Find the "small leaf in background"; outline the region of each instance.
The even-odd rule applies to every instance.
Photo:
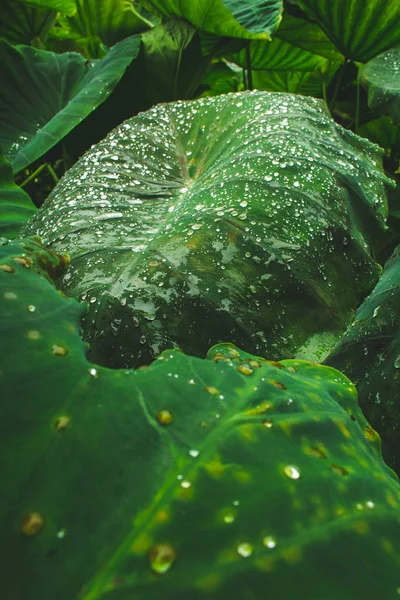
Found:
[[[13,173],[11,165],[6,159],[0,146],[0,238],[5,238],[10,239],[18,237],[21,227],[34,213],[36,209],[28,194],[15,184],[13,178]]]
[[[80,320],[86,305],[59,294],[50,283],[65,266],[65,258],[49,252],[32,239],[0,247],[0,336],[10,342],[0,347],[2,369],[1,374],[0,467],[5,494],[0,494],[0,540],[2,593],[7,600],[109,600],[188,600],[264,598],[266,589],[273,600],[301,597],[321,599],[395,597],[399,582],[400,488],[396,475],[382,462],[379,438],[359,410],[355,386],[337,370],[294,359],[275,363],[242,351],[227,343],[211,348],[205,361],[170,349],[145,370],[129,371],[108,370],[88,362],[80,335]]]
[[[382,52],[400,43],[400,4],[398,0],[296,0],[298,5],[302,8],[309,17],[317,22],[337,48],[346,58],[361,62],[367,62]]]
[[[225,37],[234,37],[248,39],[260,37],[269,38],[278,27],[282,18],[283,0],[215,0],[211,3],[207,0],[171,0],[167,3],[163,0],[138,0],[138,4],[167,18],[174,16],[184,18],[199,30]]]
[[[48,246],[71,254],[72,266],[60,283],[66,294],[88,300],[90,308],[84,323],[85,339],[91,342],[90,355],[95,362],[122,367],[148,363],[164,349],[178,346],[188,353],[203,357],[211,344],[228,339],[250,351],[277,359],[295,356],[319,360],[327,355],[354,316],[355,309],[374,286],[382,268],[372,259],[387,236],[385,187],[391,183],[380,168],[381,152],[377,147],[334,124],[322,102],[299,96],[255,91],[160,105],[123,123],[75,164],[24,231],[40,235]]]
[[[390,116],[396,124],[400,124],[400,48],[393,48],[376,57],[360,68],[360,79],[367,89],[368,95],[368,105],[372,108],[383,114]]]
[[[383,272],[375,288],[358,309],[353,322],[346,333],[324,363],[342,371],[356,384],[359,395],[360,405],[368,419],[381,435],[383,442],[383,452],[386,462],[400,473],[400,247],[398,247],[386,264]]]
[[[35,41],[44,44],[49,31],[53,26],[55,22],[57,14],[55,11],[44,9],[39,9],[15,0],[2,0],[1,7],[0,32],[0,37],[13,44],[22,44],[29,45]]]
[[[0,75],[3,85],[0,90],[0,115],[3,123],[1,138],[5,154],[12,164],[15,173],[32,163],[50,149],[106,99],[122,76],[126,68],[138,54],[140,45],[140,36],[132,36],[115,45],[101,61],[88,62],[78,53],[65,53],[61,55],[24,46],[14,47],[0,39]]]

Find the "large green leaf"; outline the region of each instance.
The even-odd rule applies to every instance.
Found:
[[[0,497],[2,595],[8,600],[189,600],[246,600],[268,596],[275,600],[395,597],[399,582],[400,486],[392,471],[382,462],[379,439],[359,410],[355,388],[347,378],[333,369],[295,360],[272,363],[222,343],[210,351],[206,360],[186,356],[177,350],[167,351],[147,369],[135,371],[108,370],[88,363],[79,333],[79,318],[86,307],[59,294],[49,282],[65,262],[32,240],[0,248],[0,311],[1,351],[1,380],[0,461],[3,491]]]
[[[343,371],[356,383],[359,394],[360,404],[370,422],[382,436],[384,455],[388,463],[400,473],[400,247],[398,247],[386,265],[380,280],[371,294],[358,309],[354,321],[343,338],[325,362]]]
[[[188,353],[203,356],[211,344],[228,339],[254,353],[268,354],[272,359],[299,356],[318,358],[327,354],[352,318],[357,306],[372,288],[381,270],[371,257],[384,237],[385,185],[389,183],[380,166],[381,149],[334,124],[322,102],[292,95],[255,92],[160,105],[127,121],[87,153],[66,175],[24,232],[36,232],[55,249],[70,252],[73,266],[60,284],[66,293],[90,300],[90,311],[85,321],[86,338],[92,342],[92,356],[101,363],[123,366],[147,362],[162,349],[177,345]]]
[[[27,193],[14,183],[12,167],[6,159],[0,145],[0,236],[9,239],[18,237],[21,227],[34,213],[36,209]]]
[[[3,84],[0,90],[0,116],[3,123],[0,140],[3,145],[5,154],[17,172],[40,157],[58,142],[106,99],[122,76],[126,68],[137,55],[140,47],[140,36],[132,36],[114,46],[102,60],[89,62],[77,53],[65,53],[61,55],[24,46],[14,47],[0,39],[0,77]]]
[[[199,30],[221,36],[243,38],[248,39],[260,37],[267,38],[277,29],[282,18],[283,0],[215,0],[211,2],[207,0],[138,0],[138,4],[155,11],[164,17],[169,18],[173,16],[184,18]]]
[[[347,58],[362,62],[366,62],[386,50],[400,43],[400,4],[398,0],[297,0],[297,4],[306,12],[309,17],[316,20],[341,53]]]
[[[393,48],[378,56],[363,66],[360,71],[360,78],[366,87],[368,92],[368,103],[371,108],[375,109],[384,114],[391,116],[395,123],[400,123],[400,48]]]
[[[16,0],[2,0],[1,7],[0,32],[0,38],[3,38],[13,44],[24,44],[29,45],[37,42],[42,43],[46,38],[49,30],[54,24],[57,13],[51,10],[41,9],[26,5]]]

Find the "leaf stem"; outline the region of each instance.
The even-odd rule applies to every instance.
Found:
[[[250,41],[246,46],[246,59],[247,79],[247,89],[249,90],[253,90],[252,69],[251,62]]]

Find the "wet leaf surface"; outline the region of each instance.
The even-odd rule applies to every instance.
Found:
[[[53,249],[71,254],[71,267],[59,284],[67,294],[89,301],[90,310],[84,322],[85,338],[91,342],[90,357],[104,365],[120,367],[147,364],[165,348],[176,346],[193,355],[204,356],[210,345],[228,339],[249,351],[279,359],[297,356],[317,360],[327,355],[353,316],[356,308],[373,287],[382,268],[372,258],[385,234],[386,201],[384,187],[390,183],[383,173],[379,148],[334,124],[321,101],[292,95],[255,92],[160,105],[127,121],[96,145],[68,172],[24,232],[39,234]]]
[[[360,77],[362,82],[366,86],[368,94],[368,103],[370,107],[377,110],[382,113],[391,117],[396,124],[400,123],[400,48],[393,48],[378,56],[363,66],[360,71]]]

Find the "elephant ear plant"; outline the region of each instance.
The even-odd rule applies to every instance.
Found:
[[[2,356],[2,404],[0,450],[2,481],[7,493],[0,496],[1,532],[1,578],[4,598],[38,600],[120,600],[264,598],[266,588],[279,600],[295,597],[331,600],[351,598],[396,597],[399,584],[400,489],[397,478],[382,460],[379,438],[358,408],[356,388],[344,375],[332,368],[297,359],[274,362],[243,352],[228,342],[212,347],[205,358],[190,357],[175,349],[163,352],[147,369],[117,370],[94,365],[85,358],[86,345],[80,339],[80,319],[86,305],[57,292],[53,282],[67,268],[67,258],[45,249],[35,237],[0,247],[0,329],[12,344]]]
[[[70,254],[71,266],[57,284],[67,294],[89,302],[89,310],[83,322],[84,338],[90,342],[90,359],[113,367],[130,367],[148,363],[166,348],[177,347],[195,356],[204,356],[211,345],[228,339],[251,352],[278,359],[296,356],[319,361],[326,356],[349,324],[358,305],[374,286],[382,269],[376,261],[385,242],[387,208],[384,189],[392,183],[383,173],[379,148],[336,125],[320,100],[292,95],[256,91],[159,105],[123,123],[84,155],[65,176],[23,231],[26,235],[38,234],[49,248]]]

